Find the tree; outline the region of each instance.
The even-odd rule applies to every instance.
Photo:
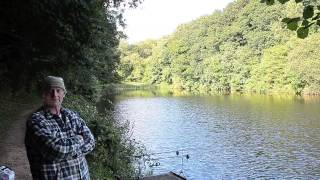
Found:
[[[0,6],[0,75],[1,87],[11,87],[15,90],[27,87],[32,88],[44,75],[53,74],[64,76],[67,84],[70,90],[77,90],[78,93],[90,94],[93,90],[94,84],[89,84],[80,77],[88,77],[88,80],[97,79],[89,82],[111,82],[115,75],[114,73],[115,63],[119,60],[119,55],[116,50],[120,38],[122,33],[117,30],[117,24],[124,25],[122,16],[123,10],[126,6],[136,7],[140,2],[139,0],[106,0],[52,1],[48,0],[40,1],[28,0],[24,1],[12,0],[2,0]]]
[[[178,89],[196,93],[201,92],[212,92],[216,91],[229,93],[236,92],[252,91],[266,93],[310,94],[314,92],[320,92],[320,84],[316,69],[320,69],[317,56],[316,49],[319,35],[316,26],[310,26],[309,38],[300,39],[283,24],[282,20],[286,17],[296,17],[303,9],[303,4],[292,1],[285,4],[276,3],[272,6],[266,6],[258,1],[250,0],[239,0],[230,4],[222,11],[216,11],[210,15],[201,17],[188,23],[180,25],[173,34],[155,41],[157,45],[151,47],[152,54],[146,57],[140,56],[139,61],[144,62],[143,66],[131,67],[140,69],[143,74],[142,81],[154,84],[168,84]],[[146,49],[146,52],[150,52],[150,48],[141,44],[135,44],[135,49]],[[308,46],[308,41],[317,41],[312,43]],[[296,59],[303,54],[303,58]]]
[[[265,49],[261,61],[255,68],[252,73],[252,77],[247,84],[246,87],[249,91],[264,93],[277,93],[286,92],[293,93],[293,89],[291,83],[292,78],[289,71],[287,61],[288,47],[284,45],[278,45],[271,48]]]
[[[282,21],[283,22],[287,24],[287,28],[291,30],[296,31],[298,37],[303,39],[307,37],[311,26],[320,26],[320,6],[319,2],[315,1],[305,0],[295,0],[296,3],[302,3],[303,7],[303,9],[302,16],[298,17],[291,17],[283,18]],[[275,2],[275,0],[261,0],[262,3],[266,3],[268,5],[273,5]],[[284,4],[290,1],[291,0],[278,0],[279,3]]]
[[[320,38],[319,34],[314,34],[309,36],[307,40],[298,40],[292,43],[294,45],[288,55],[289,63],[289,67],[294,74],[295,74],[295,78],[292,84],[295,90],[299,94],[315,94],[320,95],[320,59],[319,55],[320,51],[319,49],[320,43]]]

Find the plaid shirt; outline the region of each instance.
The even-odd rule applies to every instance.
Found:
[[[77,113],[65,108],[61,108],[61,117],[52,114],[43,107],[33,113],[27,121],[27,127],[25,139],[25,144],[30,165],[31,172],[34,179],[39,180],[55,180],[59,179],[68,180],[88,180],[90,179],[88,167],[85,157],[86,154],[93,150],[95,143],[94,138],[88,127],[86,125],[83,119],[81,119]]]

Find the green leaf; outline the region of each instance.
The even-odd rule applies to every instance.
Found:
[[[297,36],[302,39],[303,39],[307,37],[309,32],[309,28],[304,27],[300,27],[297,31]]]
[[[289,22],[291,18],[284,18],[283,17],[282,22],[287,23]]]
[[[267,5],[273,5],[275,1],[273,0],[265,0]]]
[[[309,21],[307,20],[303,20],[302,25],[306,27],[307,26],[309,25]]]
[[[298,26],[298,23],[296,22],[289,22],[291,23],[287,23],[287,27],[288,29],[293,31],[297,30]]]
[[[316,22],[309,22],[309,21],[305,19],[304,21],[303,19],[302,26],[304,26],[304,28],[308,28],[314,24]]]
[[[277,0],[282,4],[284,4],[290,0]]]
[[[284,18],[283,17],[282,22],[287,23],[293,22],[293,21],[297,22],[300,21],[300,17],[295,17],[297,18]]]
[[[294,31],[296,31],[298,27],[298,22],[297,21],[293,21],[289,23],[288,22],[287,27],[288,29]]]
[[[314,13],[314,7],[310,5],[306,7],[305,7],[303,11],[303,15],[304,19],[307,19],[313,17]]]
[[[320,20],[317,20],[316,24],[319,26],[320,26]]]
[[[314,20],[320,19],[320,13],[317,13],[316,16],[315,16],[311,19]]]
[[[317,6],[317,9],[320,10],[320,6]]]
[[[283,22],[287,23],[287,27],[289,30],[296,31],[298,27],[298,23],[300,20],[300,18],[298,17],[296,18],[286,18],[282,19],[282,23]]]
[[[295,0],[296,3],[299,3],[303,1],[304,0]]]
[[[314,24],[315,24],[315,22],[311,22],[313,23],[310,23],[306,26],[304,27],[308,28]]]

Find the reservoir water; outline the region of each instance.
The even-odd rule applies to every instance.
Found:
[[[130,121],[132,129],[132,137],[146,146],[147,151],[151,156],[153,164],[153,174],[159,174],[172,171],[191,179],[304,179],[320,179],[320,102],[318,98],[310,98],[306,99],[294,97],[251,95],[245,95],[187,96],[181,97],[165,96],[140,93],[116,95],[114,105],[115,117],[120,120]]]

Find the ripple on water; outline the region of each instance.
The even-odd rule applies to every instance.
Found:
[[[154,168],[154,174],[173,170],[180,173],[182,167],[181,158],[175,158],[175,150],[184,149],[183,153],[191,155],[189,160],[184,160],[183,173],[189,179],[320,179],[320,137],[318,133],[320,129],[320,106],[319,102],[309,104],[283,99],[277,101],[273,99],[254,97],[232,97],[223,98],[215,96],[211,97],[173,97],[123,98],[115,104],[115,112],[118,119],[134,122],[134,130],[133,137],[144,143],[150,152],[158,152],[173,151],[173,154],[159,154],[161,166]]]

